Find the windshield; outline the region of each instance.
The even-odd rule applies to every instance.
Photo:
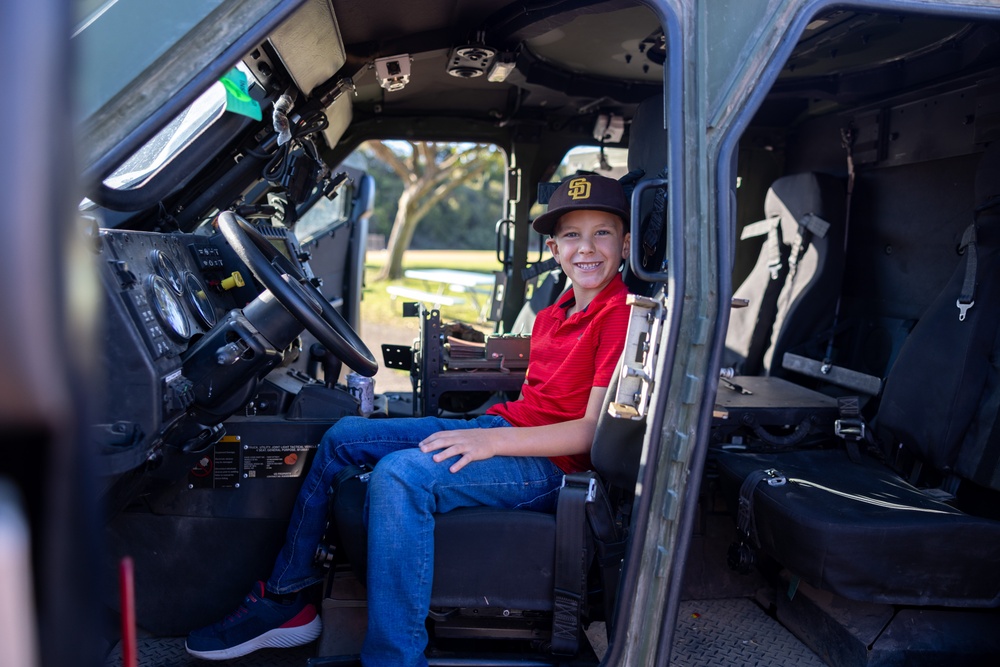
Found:
[[[283,15],[302,0],[175,0],[171,2],[149,2],[141,0],[76,0],[76,22],[72,42],[76,68],[73,111],[80,141],[79,155],[87,176],[107,176],[169,119],[176,120],[192,102],[241,57],[245,41],[247,48],[264,37]],[[200,119],[179,121],[196,135]],[[151,165],[159,151],[154,147]]]
[[[187,146],[225,111],[226,93],[223,85],[218,82],[213,85],[192,104],[141,148],[104,181],[107,186],[117,189],[131,189],[141,185],[173,157]]]
[[[143,0],[79,0],[76,4],[79,20],[73,35],[81,76],[78,80],[77,101],[78,119],[90,117],[116,96],[130,83],[140,78],[143,73],[213,11],[225,0],[173,0],[169,2],[150,2]]]

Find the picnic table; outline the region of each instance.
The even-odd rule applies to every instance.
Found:
[[[424,281],[428,294],[439,299],[455,300],[455,297],[445,297],[445,291],[460,293],[467,295],[478,313],[480,322],[486,321],[491,303],[490,297],[495,279],[493,274],[450,269],[411,269],[403,272],[407,278]]]

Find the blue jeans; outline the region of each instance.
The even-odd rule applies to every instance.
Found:
[[[423,654],[427,639],[424,621],[428,613],[433,576],[434,524],[433,514],[467,506],[488,506],[553,511],[564,473],[546,457],[497,457],[471,463],[455,474],[447,469],[455,459],[438,463],[415,447],[428,435],[443,430],[510,427],[503,418],[488,415],[469,420],[426,418],[371,420],[358,417],[343,418],[325,433],[296,501],[285,542],[266,587],[270,592],[282,594],[296,591],[321,580],[324,573],[312,560],[326,523],[328,494],[334,476],[347,465],[373,464],[368,487],[368,628],[361,659],[366,667],[420,667],[427,664]]]

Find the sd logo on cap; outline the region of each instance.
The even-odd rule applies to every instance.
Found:
[[[575,178],[569,181],[567,193],[570,198],[574,200],[586,199],[590,197],[591,186],[589,181],[585,178]]]
[[[594,174],[573,176],[562,182],[550,198],[548,211],[534,220],[532,227],[540,233],[551,235],[560,217],[567,212],[584,209],[609,212],[621,218],[627,228],[629,216],[628,202],[623,189],[617,180]]]

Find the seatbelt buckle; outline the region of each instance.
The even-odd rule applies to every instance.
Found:
[[[787,478],[776,469],[769,469],[764,471],[765,475],[764,480],[769,486],[776,487],[782,486],[787,483]]]
[[[956,306],[959,311],[959,321],[964,321],[967,315],[967,311],[974,306],[975,302],[974,300],[970,301],[967,303],[963,303],[961,299],[956,300]]]
[[[586,490],[585,502],[589,503],[595,501],[597,494],[597,478],[587,473],[564,474],[562,482],[561,488],[568,486],[578,488],[582,488],[586,485]]]
[[[846,440],[858,441],[863,440],[866,436],[866,426],[863,420],[856,418],[841,418],[834,421],[834,431],[836,436]]]

